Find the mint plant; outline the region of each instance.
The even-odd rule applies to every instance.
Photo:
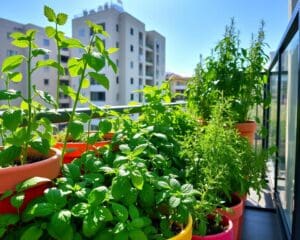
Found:
[[[5,110],[2,115],[2,128],[1,132],[2,140],[5,146],[0,153],[0,166],[8,166],[14,163],[17,158],[20,164],[26,163],[28,159],[28,148],[30,147],[46,155],[51,146],[52,132],[52,127],[50,121],[44,118],[37,118],[37,114],[46,107],[34,99],[38,99],[53,107],[56,107],[56,103],[53,97],[48,93],[38,89],[32,83],[32,77],[36,70],[45,67],[53,67],[62,72],[63,68],[53,60],[39,60],[39,56],[47,54],[49,50],[38,47],[35,42],[36,30],[30,29],[26,33],[16,32],[11,34],[13,45],[27,50],[27,55],[14,55],[6,58],[3,62],[1,70],[7,77],[6,82],[7,88],[10,82],[19,82],[24,81],[21,73],[16,70],[24,63],[27,69],[25,79],[27,93],[23,93],[9,89],[1,90],[1,100],[8,100],[8,105],[1,107]],[[19,107],[10,107],[9,101],[13,99],[22,99],[21,103]]]

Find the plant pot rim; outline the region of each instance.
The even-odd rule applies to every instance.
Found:
[[[30,148],[29,149],[30,154],[38,154],[45,157],[45,159],[35,162],[22,165],[6,167],[4,168],[0,168],[0,194],[1,194],[8,190],[14,190],[17,184],[29,178],[37,176],[47,178],[52,180],[58,176],[60,172],[61,164],[60,166],[61,158],[61,151],[55,148],[51,148],[48,154],[44,155]]]
[[[168,239],[169,240],[190,240],[192,235],[192,228],[193,222],[192,217],[193,216],[189,215],[188,220],[188,222],[184,229],[179,233],[176,235]]]

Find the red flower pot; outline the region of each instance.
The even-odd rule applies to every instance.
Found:
[[[254,143],[254,141],[256,129],[256,122],[252,121],[247,121],[249,122],[240,123],[236,124],[236,128],[240,134],[242,136],[248,139],[249,142],[252,146]]]
[[[244,210],[244,203],[240,197],[238,195],[234,194],[232,196],[232,202],[236,204],[234,206],[230,207],[230,211],[226,211],[221,209],[217,209],[217,211],[221,214],[225,216],[232,221],[233,225],[233,234],[234,238],[232,239],[236,240],[240,239],[240,238],[239,234],[242,232],[240,230],[242,226],[242,221]]]
[[[223,227],[227,227],[225,231],[220,233],[210,235],[202,236],[194,235],[192,236],[192,240],[232,240],[233,238],[233,226],[232,221],[227,218],[226,216],[222,216],[222,221],[221,223]]]

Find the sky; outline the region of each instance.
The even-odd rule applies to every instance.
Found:
[[[271,46],[265,51],[268,52],[276,50],[288,23],[288,0],[122,0],[123,4],[124,10],[146,24],[146,30],[155,30],[162,34],[166,39],[166,71],[176,73],[185,76],[192,76],[197,63],[201,54],[205,57],[209,55],[211,50],[222,37],[226,25],[230,23],[230,18],[235,17],[237,29],[240,31],[241,45],[245,47],[249,45],[252,33],[256,33],[261,20],[265,21],[266,42]],[[62,30],[71,36],[71,21],[74,16],[82,13],[84,9],[94,9],[106,2],[116,2],[116,0],[29,0],[2,0],[0,11],[0,17],[23,23],[32,23],[43,27],[48,25],[43,13],[43,6],[48,5],[57,12],[63,12],[69,14],[69,19],[67,24]]]

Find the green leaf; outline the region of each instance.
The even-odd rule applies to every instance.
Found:
[[[158,186],[164,189],[170,189],[170,187],[168,183],[164,181],[158,181]]]
[[[110,210],[108,209],[110,208],[105,207],[101,207],[95,211],[95,213],[100,221],[111,221],[113,220],[113,216]]]
[[[82,73],[83,69],[83,64],[82,60],[74,58],[70,58],[68,61],[68,67],[70,76],[73,77],[79,76]]]
[[[58,107],[57,102],[56,102],[54,97],[50,94],[47,92],[36,89],[36,87],[37,86],[33,85],[33,89],[36,94],[44,101],[52,106],[56,108]]]
[[[90,54],[84,54],[83,57],[87,62],[89,66],[97,72],[98,72],[104,68],[105,64],[105,58],[98,53],[94,52]]]
[[[74,122],[69,122],[68,127],[70,133],[73,138],[74,139],[78,139],[84,131],[84,127],[82,122],[78,121],[72,121]]]
[[[118,51],[120,49],[118,48],[110,48],[106,51],[110,54],[112,54]]]
[[[2,64],[2,70],[0,71],[5,72],[11,71],[13,70],[21,65],[24,59],[24,56],[22,55],[12,55],[14,56],[10,56],[6,58],[5,58]]]
[[[32,50],[32,55],[35,57],[39,55],[45,55],[50,53],[50,50],[43,48],[36,48]]]
[[[148,183],[145,183],[142,190],[140,191],[139,195],[141,202],[145,207],[149,207],[154,206],[155,202],[154,193],[153,187]]]
[[[11,73],[8,73],[8,79],[9,79],[13,82],[17,83],[22,81],[23,77],[23,74],[20,72],[15,72]]]
[[[168,141],[168,139],[166,135],[161,133],[153,133],[153,137],[154,136],[165,141]]]
[[[74,205],[71,210],[72,214],[76,217],[80,217],[82,218],[88,214],[89,210],[89,204],[85,203],[79,203],[75,205]]]
[[[101,187],[94,188],[90,193],[88,196],[88,203],[91,204],[99,204],[103,202],[105,200],[107,192],[108,192],[108,189],[104,186],[99,186]]]
[[[118,71],[118,68],[116,64],[108,57],[107,58],[108,64],[113,70],[116,75]]]
[[[40,138],[30,142],[30,146],[39,152],[46,155],[49,151],[51,146],[50,143],[50,139],[44,139],[44,138],[42,139]]]
[[[121,144],[119,147],[120,150],[122,150],[120,151],[126,155],[129,155],[131,151],[131,150],[128,145],[129,144]]]
[[[112,184],[112,190],[111,190],[113,198],[117,200],[119,200],[126,196],[129,191],[130,193],[131,186],[130,181],[129,183],[128,179],[121,177],[117,177],[119,178],[115,178]]]
[[[64,75],[64,68],[54,60],[53,59],[50,59],[46,60],[40,60],[36,62],[36,65],[34,69],[35,70],[42,67],[52,67],[58,70],[60,75]]]
[[[141,230],[132,230],[129,232],[129,236],[131,240],[146,240],[148,239],[144,232]]]
[[[12,225],[15,225],[18,221],[19,223],[20,217],[18,215],[14,214],[0,214],[0,227],[4,226],[4,227]]]
[[[24,201],[25,196],[24,193],[20,193],[18,194],[13,196],[10,200],[10,202],[12,205],[13,206],[18,209],[21,207]]]
[[[28,48],[29,46],[29,41],[27,40],[15,40],[11,42],[12,45],[20,48]]]
[[[129,207],[129,214],[132,220],[133,219],[140,217],[139,216],[139,212],[137,208],[136,206],[135,208],[135,206],[131,204]]]
[[[105,119],[99,122],[99,130],[104,134],[109,133],[112,129],[112,124],[109,120]]]
[[[14,32],[10,34],[10,37],[16,40],[23,40],[27,39],[26,35],[24,33],[18,32]]]
[[[55,28],[51,27],[52,26],[49,26],[45,27],[45,32],[48,38],[54,38],[56,33],[56,32]]]
[[[48,21],[51,22],[55,22],[56,20],[56,15],[53,9],[47,6],[44,6],[44,16],[47,17]]]
[[[96,234],[96,233],[99,229],[101,225],[99,223],[98,219],[94,217],[94,215],[89,214],[85,216],[83,222],[83,229],[82,229],[84,236],[89,237],[91,237]]]
[[[0,201],[1,201],[11,196],[14,192],[11,190],[7,190],[2,194],[0,196]]]
[[[137,188],[138,190],[142,190],[144,182],[144,179],[142,175],[138,170],[134,170],[131,174],[131,179],[132,183],[136,189]]]
[[[1,239],[4,235],[7,229],[3,227],[0,226],[0,237]],[[110,238],[106,239],[109,240],[110,240]]]
[[[109,83],[109,79],[107,78],[105,74],[101,74],[94,72],[89,72],[89,76],[95,80],[96,80],[96,82],[108,90],[110,85]]]
[[[62,43],[63,48],[64,47],[71,48],[79,48],[83,49],[84,47],[84,46],[81,42],[80,40],[73,38],[65,38]]]
[[[89,87],[90,85],[90,81],[88,80],[90,79],[84,78],[82,82],[82,88],[85,89]]]
[[[190,184],[185,184],[181,186],[181,192],[185,194],[191,194],[193,191],[193,186]]]
[[[179,181],[177,179],[173,178],[171,178],[170,182],[170,186],[175,189],[177,190],[180,189],[181,186],[180,185]]]
[[[171,196],[169,200],[169,203],[170,207],[174,208],[178,207],[181,201],[181,199],[177,197],[173,196]]]
[[[105,52],[105,48],[103,40],[97,36],[95,38],[95,44],[98,51],[103,54]]]
[[[51,227],[51,230],[55,232],[56,234],[56,235],[60,236],[60,239],[65,239],[67,238],[62,238],[63,235],[64,237],[65,231],[69,226],[70,228],[71,220],[71,212],[68,210],[61,210],[58,212],[54,213],[51,217],[50,223]]]
[[[143,154],[143,151],[147,148],[148,144],[141,144],[139,145],[133,150],[132,155],[135,157],[139,156],[142,152]]]
[[[17,192],[21,192],[38,185],[38,184],[43,183],[47,183],[51,182],[51,180],[47,178],[41,177],[34,177],[30,178],[16,185],[16,188]]]
[[[128,240],[129,238],[129,233],[127,231],[123,230],[123,231],[116,234],[115,233],[114,240]]]
[[[128,212],[127,208],[120,204],[116,203],[112,203],[112,208],[113,212],[115,215],[121,222],[125,222],[128,218]]]
[[[11,131],[15,131],[22,122],[22,111],[20,110],[15,110],[9,109],[4,112],[3,112],[2,116],[3,122],[3,126],[7,129]]]
[[[35,217],[42,217],[47,216],[55,212],[55,208],[53,204],[49,203],[36,203],[29,208],[27,213]]]
[[[64,164],[63,167],[63,173],[65,177],[70,178],[74,181],[78,181],[81,175],[80,168],[80,167],[75,164]]]
[[[41,235],[42,237],[43,231],[43,230],[38,227],[39,226],[34,225],[32,226],[31,226],[25,230],[20,239],[21,240],[36,240],[40,239]]]
[[[11,100],[16,99],[20,97],[21,97],[21,93],[22,92],[11,89],[8,89],[10,90],[0,90],[0,100]]]
[[[54,188],[50,188],[52,189],[47,189],[45,192],[45,197],[49,203],[56,205],[58,208],[62,208],[63,207],[67,204],[67,200],[65,195],[63,194],[62,190]]]
[[[21,152],[21,147],[13,145],[1,150],[0,153],[0,166],[4,167],[7,166],[11,165],[13,162],[15,160],[20,156]]]
[[[68,15],[63,13],[59,13],[57,16],[56,21],[58,25],[63,25],[67,22],[68,16]]]

